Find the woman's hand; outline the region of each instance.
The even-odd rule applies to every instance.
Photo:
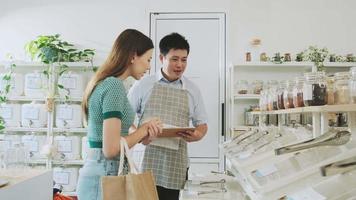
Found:
[[[158,118],[153,118],[143,124],[147,129],[147,134],[142,141],[143,144],[146,145],[150,143],[155,138],[160,134],[162,133],[163,125],[160,119]]]

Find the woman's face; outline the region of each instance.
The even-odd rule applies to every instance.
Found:
[[[139,56],[134,56],[133,60],[132,61],[132,65],[130,66],[131,70],[131,75],[134,79],[138,80],[142,78],[146,72],[150,69],[150,64],[152,57],[153,49],[149,49],[151,50],[147,50],[143,55]]]

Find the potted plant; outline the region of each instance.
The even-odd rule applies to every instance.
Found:
[[[61,39],[59,33],[54,35],[39,35],[36,39],[29,42],[25,45],[25,49],[27,53],[31,56],[32,60],[37,59],[43,63],[48,65],[47,69],[42,72],[49,78],[52,73],[54,73],[59,76],[60,76],[68,70],[68,66],[62,63],[65,62],[78,62],[82,61],[91,62],[92,67],[94,72],[97,69],[93,67],[92,60],[95,53],[93,49],[89,49],[79,50],[74,47],[74,45],[68,42]],[[49,67],[54,63],[58,63],[58,69],[53,69],[57,71],[52,72],[53,68]],[[56,80],[57,88],[61,90],[66,90],[63,85],[58,84]],[[70,97],[66,94],[65,98],[67,101]],[[50,98],[53,98],[54,94],[49,94]]]
[[[329,53],[327,48],[325,48],[325,47],[321,49],[316,46],[310,46],[304,53],[307,60],[313,62],[315,66],[316,66],[318,71],[324,71],[324,67],[323,63],[328,56]]]

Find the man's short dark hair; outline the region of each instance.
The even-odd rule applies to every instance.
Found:
[[[172,33],[168,35],[167,35],[161,39],[159,44],[160,52],[162,55],[166,56],[171,49],[176,50],[178,49],[183,50],[187,50],[188,55],[190,50],[190,49],[188,41],[185,38],[185,37],[177,33]]]

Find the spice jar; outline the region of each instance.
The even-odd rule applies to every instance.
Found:
[[[303,95],[304,105],[307,106],[317,106],[324,105],[327,103],[326,94],[326,86],[325,73],[323,72],[312,72],[308,73],[305,73],[305,82],[303,88]]]
[[[292,108],[294,108],[293,99],[293,91],[295,84],[296,83],[292,80],[288,80],[290,81],[287,81],[287,84],[285,89],[283,93],[283,100],[285,109]]]
[[[263,88],[263,81],[261,80],[256,80],[252,82],[253,92],[255,94],[260,94]]]
[[[250,62],[251,60],[251,52],[247,52],[245,58],[246,62]]]
[[[335,91],[334,96],[335,100],[335,104],[346,104],[350,103],[350,91],[349,87],[350,73],[348,72],[337,72],[339,73],[335,73]]]
[[[284,99],[283,99],[286,86],[287,86],[287,81],[281,81],[277,90],[277,106],[278,110],[286,109],[285,108],[284,103]]]
[[[352,67],[350,71],[351,75],[350,81],[349,81],[350,97],[351,103],[356,103],[356,67]]]
[[[303,90],[304,82],[305,78],[303,77],[297,77],[295,80],[295,84],[293,90],[293,103],[294,107],[304,107],[303,94]]]
[[[267,56],[265,52],[264,52],[260,54],[260,61],[262,62],[266,62],[268,60]]]
[[[335,81],[334,77],[328,76],[330,77],[326,77],[327,87],[327,104],[330,105],[334,105],[335,103],[334,97],[335,89],[335,84],[334,86]]]
[[[248,86],[249,88],[248,83],[248,81],[246,80],[240,80],[236,82],[237,93],[240,94],[247,94],[248,92]]]

